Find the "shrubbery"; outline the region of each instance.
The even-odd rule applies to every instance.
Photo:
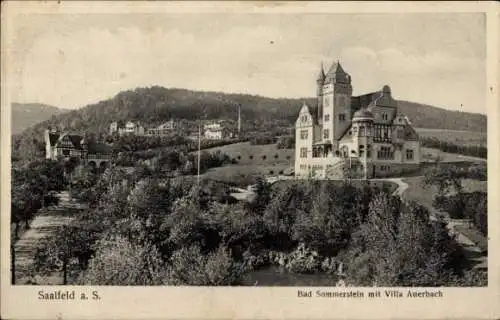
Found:
[[[277,138],[273,136],[257,136],[251,139],[250,140],[250,144],[253,145],[264,145],[273,144],[277,142]]]
[[[255,201],[248,203],[228,203],[223,195],[228,195],[229,187],[219,183],[202,181],[200,186],[183,179],[159,180],[154,176],[121,183],[125,178],[116,168],[107,170],[90,188],[95,196],[91,210],[77,217],[70,227],[71,232],[60,232],[54,236],[60,238],[46,243],[75,243],[76,250],[44,250],[50,255],[41,260],[40,265],[49,264],[48,269],[60,271],[61,263],[50,267],[51,261],[60,261],[50,256],[64,257],[63,261],[82,260],[78,267],[66,263],[66,268],[78,268],[84,283],[98,284],[135,285],[166,284],[179,285],[231,285],[240,284],[244,274],[255,268],[268,264],[277,264],[294,273],[336,272],[340,265],[345,265],[348,282],[358,285],[428,285],[444,284],[453,276],[461,276],[458,260],[461,252],[443,224],[430,221],[426,211],[415,205],[406,206],[397,198],[368,184],[358,189],[346,181],[340,185],[323,181],[293,182],[285,183],[279,188],[272,188],[263,180],[257,181]],[[115,262],[112,252],[119,252],[126,258]]]

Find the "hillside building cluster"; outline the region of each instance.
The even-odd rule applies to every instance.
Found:
[[[140,122],[128,121],[115,121],[110,124],[110,128],[109,130],[110,134],[126,135],[129,134],[141,136],[164,136],[168,135],[172,133],[178,128],[178,124],[172,119],[156,127],[152,128],[145,128]]]
[[[420,163],[420,144],[419,137],[408,118],[399,112],[397,102],[392,96],[390,87],[385,85],[382,90],[354,97],[350,75],[344,71],[339,62],[334,62],[325,74],[322,66],[316,81],[317,85],[317,106],[302,105],[296,122],[295,175],[299,178],[335,179],[343,177],[349,167],[350,172],[366,178],[381,177],[417,169]]]

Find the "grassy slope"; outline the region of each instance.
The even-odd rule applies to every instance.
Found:
[[[445,142],[450,142],[459,145],[463,145],[467,146],[474,145],[482,145],[486,146],[487,140],[487,132],[485,131],[480,132],[476,131],[453,130],[441,129],[415,128],[420,137],[425,138],[435,138]]]

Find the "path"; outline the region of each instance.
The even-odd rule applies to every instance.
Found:
[[[59,194],[60,200],[59,205],[43,209],[39,213],[33,220],[30,225],[30,229],[26,230],[16,242],[15,249],[16,284],[23,284],[29,279],[31,270],[34,262],[34,257],[36,250],[38,244],[42,238],[49,236],[59,227],[68,224],[73,218],[75,212],[82,210],[82,206],[71,200],[68,191],[64,191]],[[58,284],[62,281],[57,277],[46,277],[41,284]]]

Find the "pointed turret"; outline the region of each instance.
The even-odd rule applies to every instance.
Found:
[[[325,80],[325,75],[322,61],[320,67],[320,71],[317,78],[317,110],[316,119],[317,117],[319,123],[322,123],[323,111],[323,87]]]
[[[317,83],[322,85],[323,84],[325,79],[325,75],[323,66],[323,62],[322,64],[321,62],[320,71],[317,78]]]

